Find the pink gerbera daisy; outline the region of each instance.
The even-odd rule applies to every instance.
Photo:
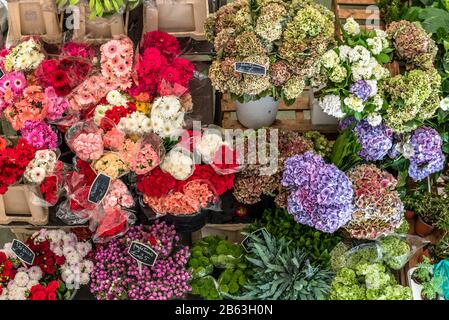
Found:
[[[120,51],[120,42],[117,40],[111,40],[103,45],[101,50],[105,57],[109,59],[111,59],[119,55],[120,54],[119,49]]]

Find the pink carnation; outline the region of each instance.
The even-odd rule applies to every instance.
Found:
[[[102,156],[104,149],[102,137],[100,133],[82,133],[73,140],[72,147],[77,156],[82,160],[86,161],[99,159]]]

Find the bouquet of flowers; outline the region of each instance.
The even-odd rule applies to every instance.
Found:
[[[157,222],[150,226],[140,226],[131,228],[122,238],[117,238],[105,244],[97,245],[95,253],[95,262],[90,289],[98,300],[123,300],[127,299],[138,300],[165,300],[183,297],[185,293],[190,291],[188,284],[190,275],[185,268],[190,254],[188,248],[180,246],[180,239],[173,226],[169,226],[164,223]],[[157,258],[153,266],[139,265],[128,253],[128,248],[134,240],[148,246],[157,253]]]
[[[282,185],[290,189],[287,208],[289,213],[292,214],[297,222],[308,225],[324,232],[332,233],[344,225],[350,220],[353,209],[352,201],[354,192],[350,181],[342,171],[338,170],[335,165],[326,164],[321,157],[310,152],[305,152],[304,154],[291,157],[286,160],[282,180]]]
[[[45,59],[45,55],[42,52],[42,45],[36,40],[32,38],[22,42],[16,46],[9,49],[3,50],[2,55],[1,63],[3,67],[7,72],[16,71],[20,71],[27,72],[32,71],[37,68],[40,63]]]
[[[155,134],[151,134],[146,136],[139,140],[135,156],[131,163],[131,171],[135,172],[138,175],[144,175],[148,173],[158,166],[159,166],[163,158],[165,151],[162,140]]]
[[[0,194],[5,194],[9,186],[15,183],[20,180],[26,169],[28,165],[35,157],[36,149],[31,146],[23,139],[19,139],[16,146],[4,148],[4,149],[0,151]]]
[[[66,132],[65,137],[67,144],[72,150],[81,160],[86,161],[91,161],[99,159],[103,154],[104,150],[103,137],[103,131],[94,124],[92,120],[87,122],[79,122],[70,127],[70,129]]]
[[[387,235],[393,232],[400,224],[404,209],[398,193],[395,189],[397,184],[396,179],[390,174],[377,168],[375,165],[363,165],[356,166],[347,175],[352,184],[354,191],[354,208],[351,219],[344,227],[350,234],[353,238],[374,240],[381,235]]]
[[[283,100],[287,103],[293,103],[302,92],[305,86],[305,82],[318,72],[318,61],[333,41],[334,27],[334,17],[333,13],[320,4],[306,0],[289,2],[289,1],[239,0],[222,7],[215,13],[209,16],[206,25],[206,34],[209,41],[213,43],[217,56],[210,68],[209,73],[213,86],[221,92],[229,92],[231,96],[245,102],[269,95],[276,100]],[[252,74],[241,72],[236,69],[236,64],[241,62],[256,65],[263,71],[258,74]]]
[[[344,44],[326,52],[320,60],[321,68],[320,75],[328,84],[321,90],[319,104],[325,113],[338,118],[353,116],[358,120],[366,118],[372,126],[377,126],[382,120],[381,113],[384,103],[381,95],[378,91],[379,84],[389,76],[389,71],[381,65],[389,62],[389,53],[394,50],[390,47],[386,32],[379,29],[371,31],[361,30],[359,25],[353,18],[349,18],[343,27]]]
[[[21,262],[11,250],[11,243],[5,244],[4,249],[0,251],[0,262],[5,257],[4,266],[4,270],[8,270],[8,280],[6,286],[3,286],[0,296],[2,299],[13,300],[65,300],[70,299],[73,293],[74,289],[78,289],[80,285],[86,285],[90,279],[89,275],[93,268],[93,264],[88,257],[91,250],[91,246],[89,242],[84,242],[78,241],[74,233],[67,233],[62,230],[49,230],[43,229],[34,234],[26,241],[26,245],[34,252],[35,258],[31,267],[27,268],[21,267]]]

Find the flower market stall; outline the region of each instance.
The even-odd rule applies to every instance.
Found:
[[[21,0],[7,2],[8,31],[4,33],[0,55],[0,300],[346,300],[449,300],[449,97],[448,74],[449,8],[446,2],[357,1],[269,0],[202,1],[196,0],[27,1],[24,7]],[[374,16],[363,10],[367,6],[378,8]]]

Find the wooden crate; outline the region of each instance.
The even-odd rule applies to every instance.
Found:
[[[288,106],[283,102],[280,103],[278,114],[275,123],[269,127],[273,128],[284,129],[304,132],[312,130],[316,130],[325,133],[332,133],[337,132],[337,127],[334,125],[320,125],[314,126],[311,122],[311,109],[310,104],[309,91],[305,91],[301,97],[297,99],[295,103]],[[245,127],[239,123],[235,116],[236,106],[234,100],[233,102],[228,94],[224,94],[221,103],[221,127],[228,129],[244,129]]]
[[[10,186],[5,194],[0,196],[0,224],[8,224],[14,222],[22,222],[29,223],[33,225],[45,225],[48,221],[48,208],[37,205],[32,201],[35,196],[31,191],[30,186],[24,185],[17,185],[15,186]]]
[[[378,6],[376,0],[332,0],[332,8],[337,19],[343,24],[347,18],[352,17],[357,21],[358,21],[362,28],[371,29],[379,28],[384,30],[385,26],[381,19],[380,15],[380,11]],[[336,33],[339,34],[340,30],[338,24],[336,24]]]
[[[59,43],[62,39],[62,15],[58,15],[56,6],[54,1],[50,0],[8,0],[8,31],[6,45],[8,46],[17,44],[24,38],[32,36],[38,36],[42,38],[42,40],[48,43]]]
[[[205,34],[204,25],[208,15],[209,15],[209,7],[208,0],[181,0],[174,2],[170,0],[155,0],[155,3],[147,2],[143,4],[143,34],[150,31],[158,30],[166,32],[176,37],[190,37],[196,40],[205,40]]]
[[[79,24],[75,24],[75,27],[73,31],[73,40],[75,41],[84,42],[92,44],[102,44],[118,36],[127,35],[128,31],[129,11],[126,11],[124,15],[120,14],[117,14],[107,18],[101,17],[96,17],[92,19],[88,18],[90,14],[88,4],[84,2],[79,4],[78,9],[79,7]]]
[[[211,235],[224,236],[228,240],[233,243],[240,243],[245,237],[241,233],[244,229],[248,227],[250,224],[237,223],[239,224],[207,224],[201,229],[197,231],[192,234],[192,241],[194,242]]]

